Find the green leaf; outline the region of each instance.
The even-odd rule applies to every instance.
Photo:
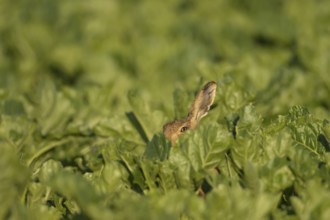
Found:
[[[12,99],[11,100],[9,99],[10,100],[5,100],[3,106],[3,114],[11,116],[16,116],[25,115],[25,113],[26,113],[23,105],[20,101]]]
[[[296,106],[291,108],[287,117],[288,121],[287,126],[290,128],[292,137],[294,139],[296,146],[304,148],[319,158],[322,158],[326,149],[319,141],[319,139],[321,132],[321,127],[320,123],[313,121],[311,116],[307,109],[299,106]]]
[[[53,160],[49,160],[45,162],[41,165],[40,172],[38,176],[41,182],[45,183],[49,181],[50,177],[51,178],[63,168],[61,163],[58,161]]]
[[[166,142],[164,135],[155,135],[152,139],[147,145],[146,150],[144,154],[146,158],[153,160],[156,160],[163,161],[167,159],[168,159],[170,152],[170,144],[167,140]]]
[[[239,186],[235,185],[231,187],[225,185],[221,185],[212,191],[206,198],[207,212],[205,212],[205,218],[213,218],[211,217],[228,219],[229,218],[238,219],[242,219],[246,218],[251,219],[264,219],[270,212],[276,201],[270,201],[271,195],[263,193],[259,195],[253,195],[250,191],[242,190]]]
[[[257,114],[252,104],[249,104],[242,109],[239,115],[236,127],[235,128],[236,133],[235,138],[231,152],[232,152],[233,159],[238,166],[242,167],[249,161],[265,161],[268,159],[263,156],[264,147],[263,144],[263,132],[261,128],[263,119],[260,115]]]
[[[230,148],[231,140],[231,136],[224,127],[222,127],[215,123],[207,125],[202,125],[197,131],[193,131],[188,135],[186,135],[185,140],[180,143],[179,146],[183,151],[189,159],[195,171],[200,171],[204,169],[206,170],[214,168],[223,160],[226,152]]]
[[[245,165],[244,168],[244,182],[247,188],[251,189],[252,192],[256,194],[258,194],[259,193],[261,189],[259,188],[261,187],[260,185],[258,172],[256,168],[252,163],[248,161]]]
[[[260,169],[260,175],[262,183],[266,190],[275,193],[282,192],[286,189],[291,187],[296,179],[297,178],[291,170],[289,165],[290,165],[289,161],[285,158],[284,158],[277,157],[272,160],[270,160],[268,164]]]
[[[0,189],[0,197],[2,201],[2,204],[0,208],[0,218],[4,219],[10,217],[14,217],[19,214],[19,209],[25,209],[20,205],[25,202],[19,200],[24,193],[26,187],[28,183],[30,174],[28,169],[21,164],[14,148],[10,145],[4,142],[0,138],[0,145],[1,143],[0,152],[1,157],[0,164],[0,168],[2,171],[0,175],[1,186]]]
[[[324,188],[323,184],[322,184],[317,180],[309,180],[306,186],[306,190],[301,193],[299,193],[299,197],[292,197],[291,200],[295,211],[298,217],[304,219],[304,218],[309,219],[307,218],[314,219],[326,219],[330,211],[329,206],[330,201],[329,196],[330,195],[328,189]]]
[[[70,101],[65,94],[58,90],[53,82],[46,78],[41,82],[39,84],[36,88],[35,94],[31,98],[35,106],[31,112],[32,117],[36,119],[40,128],[40,133],[44,136],[50,134],[61,134],[64,130],[68,122],[73,115],[74,111],[72,105]]]
[[[140,135],[143,140],[147,143],[150,139],[150,138],[155,131],[160,130],[160,128],[163,117],[160,112],[156,111],[152,111],[152,107],[147,101],[146,95],[141,92],[138,90],[130,90],[128,93],[128,100],[130,105],[133,110],[133,112],[126,113],[128,118]]]
[[[49,180],[49,183],[48,183],[52,190],[59,193],[69,200],[77,202],[80,209],[84,210],[89,217],[96,218],[108,218],[112,216],[110,211],[104,206],[102,201],[102,197],[88,181],[80,175],[70,172],[66,171],[62,171]]]

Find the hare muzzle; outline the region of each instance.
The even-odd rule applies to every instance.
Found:
[[[197,127],[201,118],[207,115],[211,105],[212,105],[214,100],[217,86],[215,81],[208,82],[196,96],[192,104],[189,112],[186,118],[178,120],[175,120],[171,122],[167,123],[163,126],[163,131],[165,138],[170,139],[173,145],[177,139],[181,134],[190,129],[193,129]]]

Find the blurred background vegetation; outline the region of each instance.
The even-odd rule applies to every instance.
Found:
[[[326,0],[213,0],[209,1],[187,0],[169,0],[165,1],[147,0],[28,0],[0,0],[0,154],[3,158],[0,162],[1,169],[9,168],[0,177],[0,183],[6,182],[0,191],[0,197],[9,199],[0,211],[0,216],[24,217],[24,209],[13,201],[19,197],[28,205],[44,204],[51,185],[54,190],[67,188],[59,181],[46,185],[47,170],[57,170],[62,166],[75,166],[77,170],[99,171],[101,162],[98,157],[100,151],[89,146],[99,146],[103,138],[114,138],[114,142],[126,141],[125,148],[143,154],[146,142],[155,134],[160,133],[165,122],[185,115],[195,92],[207,81],[216,80],[219,86],[213,119],[218,122],[226,116],[239,111],[251,101],[266,122],[274,119],[279,114],[287,114],[289,107],[296,105],[306,106],[315,118],[322,120],[330,117],[330,1]],[[60,190],[65,195],[70,195],[89,208],[91,203],[89,199],[79,197],[79,193],[74,194],[75,186],[68,186],[68,194]],[[132,110],[146,132],[144,141],[132,125]],[[98,210],[92,205],[92,209],[86,209],[89,216],[97,216]],[[77,207],[68,201],[65,208],[77,211]],[[113,170],[113,155],[109,152],[108,164]],[[80,177],[63,176],[75,182],[81,181]],[[182,198],[195,200],[184,190]],[[128,202],[132,196],[123,194],[122,201]],[[50,158],[57,159],[62,163],[52,162],[43,165]],[[89,186],[82,185],[79,192],[89,191]],[[54,206],[61,207],[62,201],[54,195],[58,202]],[[54,219],[62,215],[53,213]],[[16,211],[8,212],[14,205]],[[237,202],[241,197],[241,191],[237,196]],[[40,209],[36,216],[45,210]]]
[[[46,78],[55,82],[59,86],[65,86],[79,90],[88,87],[100,86],[106,88],[115,109],[125,106],[127,91],[135,87],[147,91],[151,99],[163,104],[168,108],[172,103],[172,90],[177,87],[193,89],[203,81],[210,80],[222,81],[226,74],[238,81],[252,96],[257,102],[266,103],[265,115],[286,111],[288,106],[295,104],[303,104],[323,115],[328,115],[330,86],[329,67],[330,40],[329,35],[330,9],[328,0],[294,0],[290,1],[276,0],[269,1],[225,0],[203,2],[194,0],[166,1],[140,0],[106,1],[102,0],[90,1],[85,0],[57,1],[44,0],[16,1],[1,0],[0,87],[2,97],[8,97],[26,93],[34,89],[36,84]]]

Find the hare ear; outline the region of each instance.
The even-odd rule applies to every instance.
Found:
[[[201,91],[197,94],[188,114],[188,120],[190,121],[191,127],[191,128],[195,128],[198,124],[201,118],[207,115],[208,111],[209,111],[210,107],[213,103],[215,96],[217,86],[216,82],[212,81],[210,81],[203,87]]]

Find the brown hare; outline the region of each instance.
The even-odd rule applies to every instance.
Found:
[[[190,110],[186,118],[177,120],[167,123],[163,127],[163,131],[165,138],[169,139],[173,145],[179,136],[187,130],[196,128],[199,122],[202,117],[206,116],[214,100],[217,86],[215,81],[208,82],[196,96],[190,108]]]

